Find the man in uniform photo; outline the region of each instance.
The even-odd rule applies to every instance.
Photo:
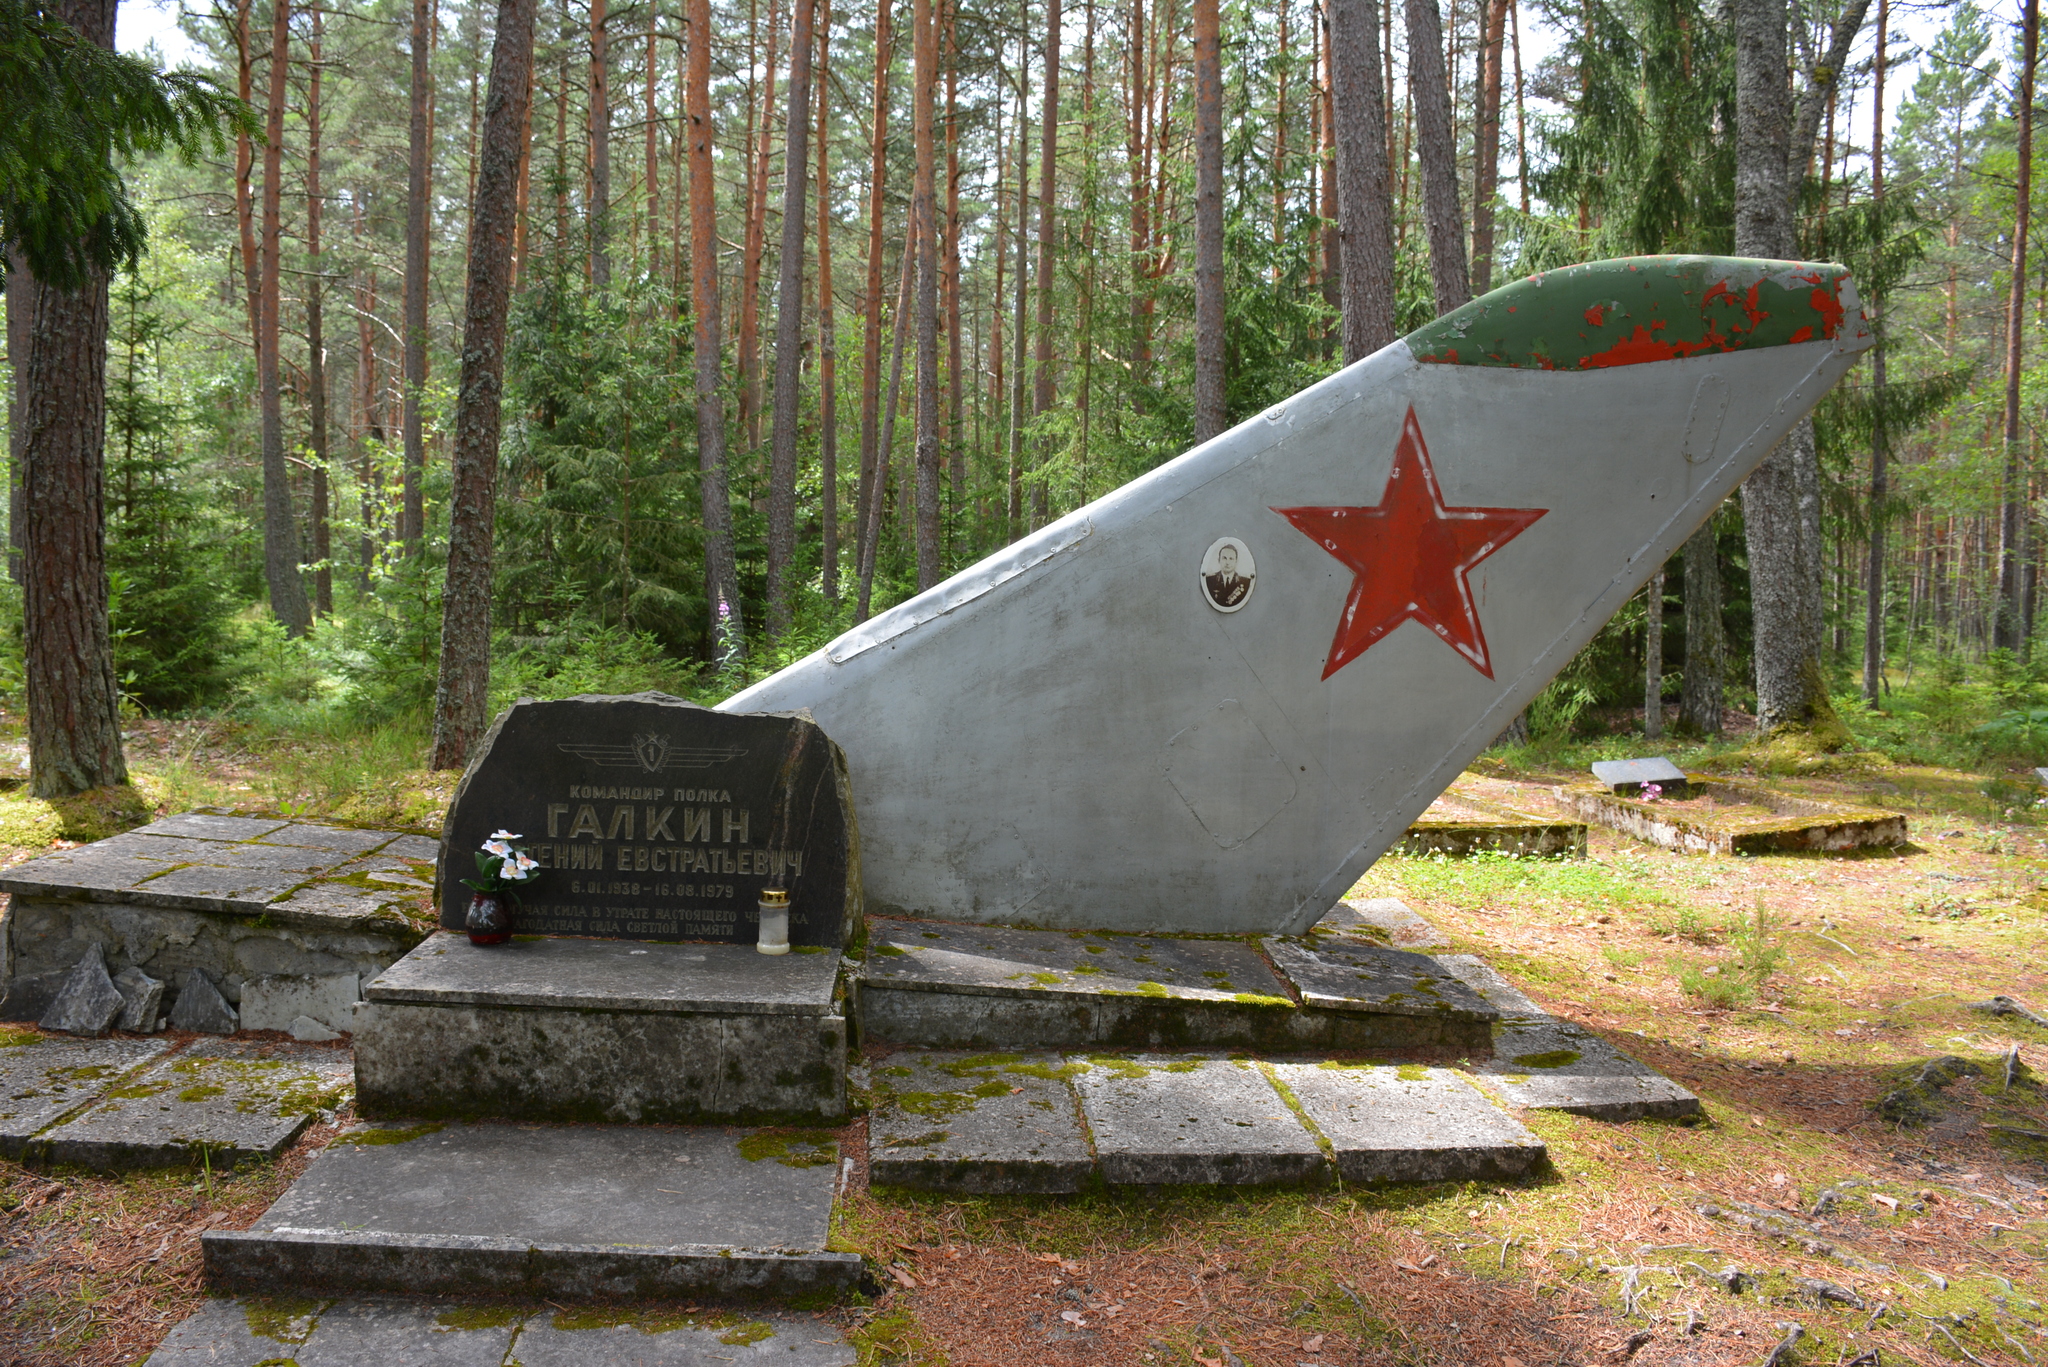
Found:
[[[1218,550],[1219,571],[1204,576],[1207,593],[1214,604],[1220,608],[1233,608],[1243,602],[1251,587],[1251,577],[1238,575],[1238,552],[1236,547],[1226,544]]]

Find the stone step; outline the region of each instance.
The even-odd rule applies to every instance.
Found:
[[[832,1133],[638,1126],[428,1125],[359,1126],[339,1137],[248,1231],[207,1230],[201,1242],[208,1281],[232,1292],[500,1295],[579,1301],[707,1296],[781,1299],[831,1296],[861,1284],[861,1260],[825,1247],[842,1164]]]
[[[369,983],[355,1017],[358,1109],[365,1117],[671,1123],[741,1121],[838,1122],[845,1114],[846,1023],[837,1003],[840,956],[827,950],[766,957],[749,945],[522,938],[498,946],[476,947],[464,935],[439,932]]]
[[[1313,936],[1304,941],[1183,938],[1038,930],[871,918],[869,947],[858,984],[863,1040],[937,1048],[998,1049],[1244,1049],[1262,1052],[1389,1051],[1453,1058],[1486,1056],[1498,1011],[1427,957],[1344,936]]]
[[[246,1159],[276,1159],[319,1114],[342,1103],[350,1088],[351,1062],[347,1049],[253,1039],[200,1039],[180,1048],[167,1040],[76,1040],[22,1033],[11,1033],[12,1044],[0,1049],[0,1154],[30,1164],[73,1164],[104,1172],[205,1165],[224,1169]]]
[[[1659,1118],[1689,1120],[1704,1113],[1699,1098],[1684,1087],[1622,1053],[1589,1030],[1549,1014],[1475,955],[1442,955],[1438,961],[1502,1012],[1493,1058],[1479,1065],[1478,1073],[1509,1105],[1577,1114],[1609,1121]]]
[[[853,1367],[858,1355],[838,1327],[821,1316],[747,1308],[681,1311],[611,1307],[540,1308],[497,1302],[354,1297],[343,1299],[216,1298],[174,1328],[143,1367],[272,1367],[283,1362],[303,1367],[709,1367],[743,1360],[770,1360],[780,1367]]]
[[[1150,1055],[979,1054],[902,1050],[878,1060],[871,1069],[870,1180],[881,1185],[981,1194],[1074,1192],[1098,1180],[1113,1185],[1322,1185],[1336,1178],[1349,1182],[1489,1180],[1525,1176],[1546,1156],[1543,1143],[1452,1070],[1411,1065],[1387,1066],[1323,1062],[1268,1063],[1222,1057]]]

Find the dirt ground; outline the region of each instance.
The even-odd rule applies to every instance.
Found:
[[[1594,828],[1586,860],[1383,859],[1355,895],[1398,897],[1557,1011],[1700,1093],[1705,1122],[1613,1124],[1536,1112],[1521,1118],[1549,1144],[1550,1163],[1528,1182],[1294,1192],[1105,1193],[1067,1200],[914,1196],[865,1189],[863,1125],[841,1134],[857,1174],[835,1238],[879,1268],[880,1293],[839,1311],[869,1362],[1220,1364],[1481,1364],[1492,1367],[1664,1364],[2032,1363],[2048,1357],[2048,1103],[2048,1028],[1970,1008],[2000,994],[2048,1014],[2040,941],[2048,851],[2034,808],[1983,793],[1983,775],[1875,765],[1840,775],[1764,781],[1809,796],[1887,806],[1910,817],[1910,844],[1852,855],[1679,856]],[[111,1179],[0,1166],[0,1364],[136,1363],[201,1296],[197,1239],[203,1228],[248,1225],[335,1130],[321,1126],[279,1163],[230,1177],[186,1173]],[[1578,775],[1494,769],[1467,776],[1489,798],[1553,816],[1552,786]],[[1967,1062],[1948,1086],[1911,1086],[1931,1059]]]

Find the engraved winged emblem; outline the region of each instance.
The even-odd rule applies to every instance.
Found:
[[[742,757],[748,752],[741,747],[678,747],[667,736],[657,733],[635,733],[631,744],[558,744],[558,749],[603,767],[637,767],[650,774],[675,769],[704,769]]]

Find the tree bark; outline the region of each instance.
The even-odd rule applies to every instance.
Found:
[[[248,132],[237,130],[236,193],[237,221],[244,278],[244,301],[248,318],[252,350],[259,328],[258,322],[260,265],[256,240],[253,179],[254,163],[253,140]],[[246,104],[253,104],[253,55],[250,50],[249,31],[250,0],[237,0],[235,36],[237,52],[238,96]]]
[[[916,580],[919,592],[936,584],[942,576],[940,549],[940,485],[941,461],[938,347],[938,237],[936,217],[936,151],[934,122],[938,75],[937,28],[930,0],[913,0],[913,144],[915,167],[909,232],[916,242],[916,368],[914,453]]]
[[[1866,312],[1877,316],[1876,339],[1871,358],[1871,392],[1873,414],[1863,667],[1863,693],[1866,704],[1874,709],[1880,706],[1885,655],[1886,522],[1888,437],[1885,424],[1886,352],[1881,299],[1871,298]],[[1889,0],[1879,0],[1874,64],[1873,141],[1871,150],[1873,203],[1881,210],[1884,200],[1884,83],[1886,67],[1889,11]]]
[[[773,109],[775,104],[777,47],[780,35],[780,4],[771,4],[766,59],[766,74],[757,141],[753,156],[745,226],[738,336],[740,424],[748,451],[758,448],[760,441],[760,353],[759,330],[760,284],[764,255],[767,190],[772,152]]]
[[[1409,88],[1414,107],[1433,290],[1438,315],[1449,313],[1470,300],[1462,217],[1458,200],[1455,131],[1443,55],[1444,46],[1437,0],[1404,0],[1408,36]]]
[[[1056,395],[1053,336],[1056,247],[1056,182],[1059,118],[1059,84],[1061,57],[1061,0],[1046,0],[1045,77],[1041,102],[1039,177],[1039,229],[1036,294],[1035,374],[1033,416],[1041,419],[1053,409]],[[1034,521],[1045,521],[1046,489],[1042,472],[1033,485]],[[1051,457],[1051,440],[1041,437],[1038,462],[1041,472]]]
[[[586,207],[589,239],[589,270],[592,287],[600,292],[609,288],[611,273],[609,234],[609,207],[611,200],[609,149],[611,126],[608,77],[606,0],[589,0],[589,42],[590,60],[588,114],[588,141],[590,201]]]
[[[1225,307],[1223,295],[1223,195],[1220,27],[1219,0],[1194,0],[1194,57],[1196,124],[1195,284],[1194,441],[1198,444],[1222,434],[1228,423],[1225,365]]]
[[[891,0],[878,0],[875,21],[875,67],[871,121],[871,160],[868,187],[869,227],[866,256],[861,397],[860,465],[856,495],[856,575],[866,575],[866,531],[881,496],[886,474],[878,450],[879,399],[881,382],[887,151],[892,55]]]
[[[321,107],[323,10],[312,9],[306,118],[308,134],[307,169],[307,314],[309,417],[313,491],[312,523],[315,588],[314,611],[323,616],[333,615],[331,549],[328,399],[323,330],[323,264],[321,252]]]
[[[289,0],[273,0],[273,9],[262,206],[257,359],[264,504],[264,562],[271,609],[290,637],[303,636],[310,624],[284,438],[280,387],[279,340],[280,329],[282,149],[289,62]]]
[[[945,82],[946,204],[944,212],[944,291],[945,329],[948,340],[947,394],[948,406],[947,439],[950,457],[951,506],[956,520],[965,503],[968,479],[963,434],[963,391],[965,384],[962,325],[960,229],[960,137],[958,115],[959,52],[956,41],[958,0],[944,0],[942,29],[944,48]]]
[[[409,553],[416,553],[424,531],[423,488],[424,454],[421,401],[428,374],[427,337],[431,160],[432,156],[430,38],[434,0],[413,0],[406,251],[403,311],[403,415],[402,502],[398,535]]]
[[[823,0],[818,22],[817,85],[817,139],[818,329],[822,522],[822,588],[828,604],[837,605],[839,598],[839,557],[840,553],[836,381],[837,342],[832,261],[828,123],[830,84],[831,0]]]
[[[1649,580],[1646,596],[1645,647],[1645,739],[1657,739],[1663,736],[1662,678],[1663,674],[1663,614],[1665,583],[1665,573],[1661,568]]]
[[[1392,202],[1383,150],[1386,138],[1379,44],[1379,24],[1373,0],[1330,0],[1330,45],[1336,192],[1344,362],[1349,365],[1393,342],[1397,336]]]
[[[1681,700],[1681,724],[1689,730],[1708,737],[1718,736],[1722,731],[1725,669],[1722,612],[1723,592],[1713,515],[1688,540],[1684,549],[1685,664]]]
[[[791,623],[790,594],[795,541],[795,489],[797,473],[798,406],[800,397],[809,117],[815,0],[796,0],[791,36],[778,291],[771,451],[769,469],[767,548],[768,635],[772,641],[785,637]]]
[[[1475,187],[1472,222],[1472,285],[1475,295],[1491,290],[1495,229],[1494,201],[1498,186],[1505,29],[1509,0],[1484,0],[1484,15],[1480,55],[1480,94],[1475,133]]]
[[[909,235],[905,241],[893,320],[890,371],[886,392],[881,396],[883,413],[879,444],[879,457],[875,493],[862,528],[858,561],[860,574],[855,620],[860,623],[869,617],[883,522],[889,470],[893,462],[895,426],[898,411],[907,325],[912,307],[912,292],[917,252],[915,235]],[[898,484],[898,499],[903,502],[907,492]]]
[[[2026,311],[2028,233],[2031,202],[2032,110],[2037,70],[2039,30],[2039,0],[2021,0],[2022,60],[2014,111],[2016,134],[2015,218],[2012,239],[2011,281],[2007,312],[2003,438],[2005,456],[2000,515],[1998,597],[1994,621],[1993,645],[2018,650],[2023,644],[2020,628],[2020,546],[2027,491],[2023,467],[2021,390]]]
[[[1016,175],[1015,274],[1013,285],[1013,358],[1010,377],[1007,489],[1007,542],[1013,542],[1024,533],[1023,463],[1026,404],[1025,373],[1029,260],[1028,231],[1030,205],[1027,108],[1029,84],[1029,41],[1020,37],[1017,91],[1015,166]],[[1028,0],[1020,0],[1020,34],[1028,31]]]
[[[712,124],[709,96],[711,59],[710,0],[689,0],[687,81],[695,381],[702,517],[705,531],[705,586],[714,661],[721,670],[739,666],[745,651],[744,622],[736,572],[721,384],[721,319]]]
[[[648,234],[649,280],[658,282],[663,278],[661,245],[661,196],[659,184],[658,132],[660,123],[657,104],[658,61],[657,54],[659,6],[651,3],[648,8],[648,21],[644,78],[645,127],[645,192]]]
[[[49,798],[128,782],[119,724],[120,695],[112,654],[104,541],[105,364],[109,309],[106,277],[97,273],[78,291],[60,291],[40,285],[17,257],[8,288],[8,313],[23,312],[28,346],[9,353],[16,370],[24,437],[23,500],[25,674],[32,794]],[[88,42],[113,48],[115,0],[58,0],[53,12]]]
[[[453,432],[451,522],[431,768],[460,769],[488,723],[492,573],[503,372],[521,146],[529,96],[537,0],[499,0],[471,230],[463,339]]]
[[[1758,725],[1763,732],[1787,726],[1816,729],[1837,745],[1847,739],[1829,701],[1820,662],[1822,585],[1819,537],[1819,474],[1811,420],[1801,421],[1743,484],[1742,497],[1751,575]],[[1835,25],[1829,49],[1795,108],[1788,62],[1788,17],[1784,0],[1733,0],[1737,87],[1735,246],[1738,255],[1785,260],[1796,252],[1795,203],[1835,73],[1842,70],[1868,0],[1852,0]]]

